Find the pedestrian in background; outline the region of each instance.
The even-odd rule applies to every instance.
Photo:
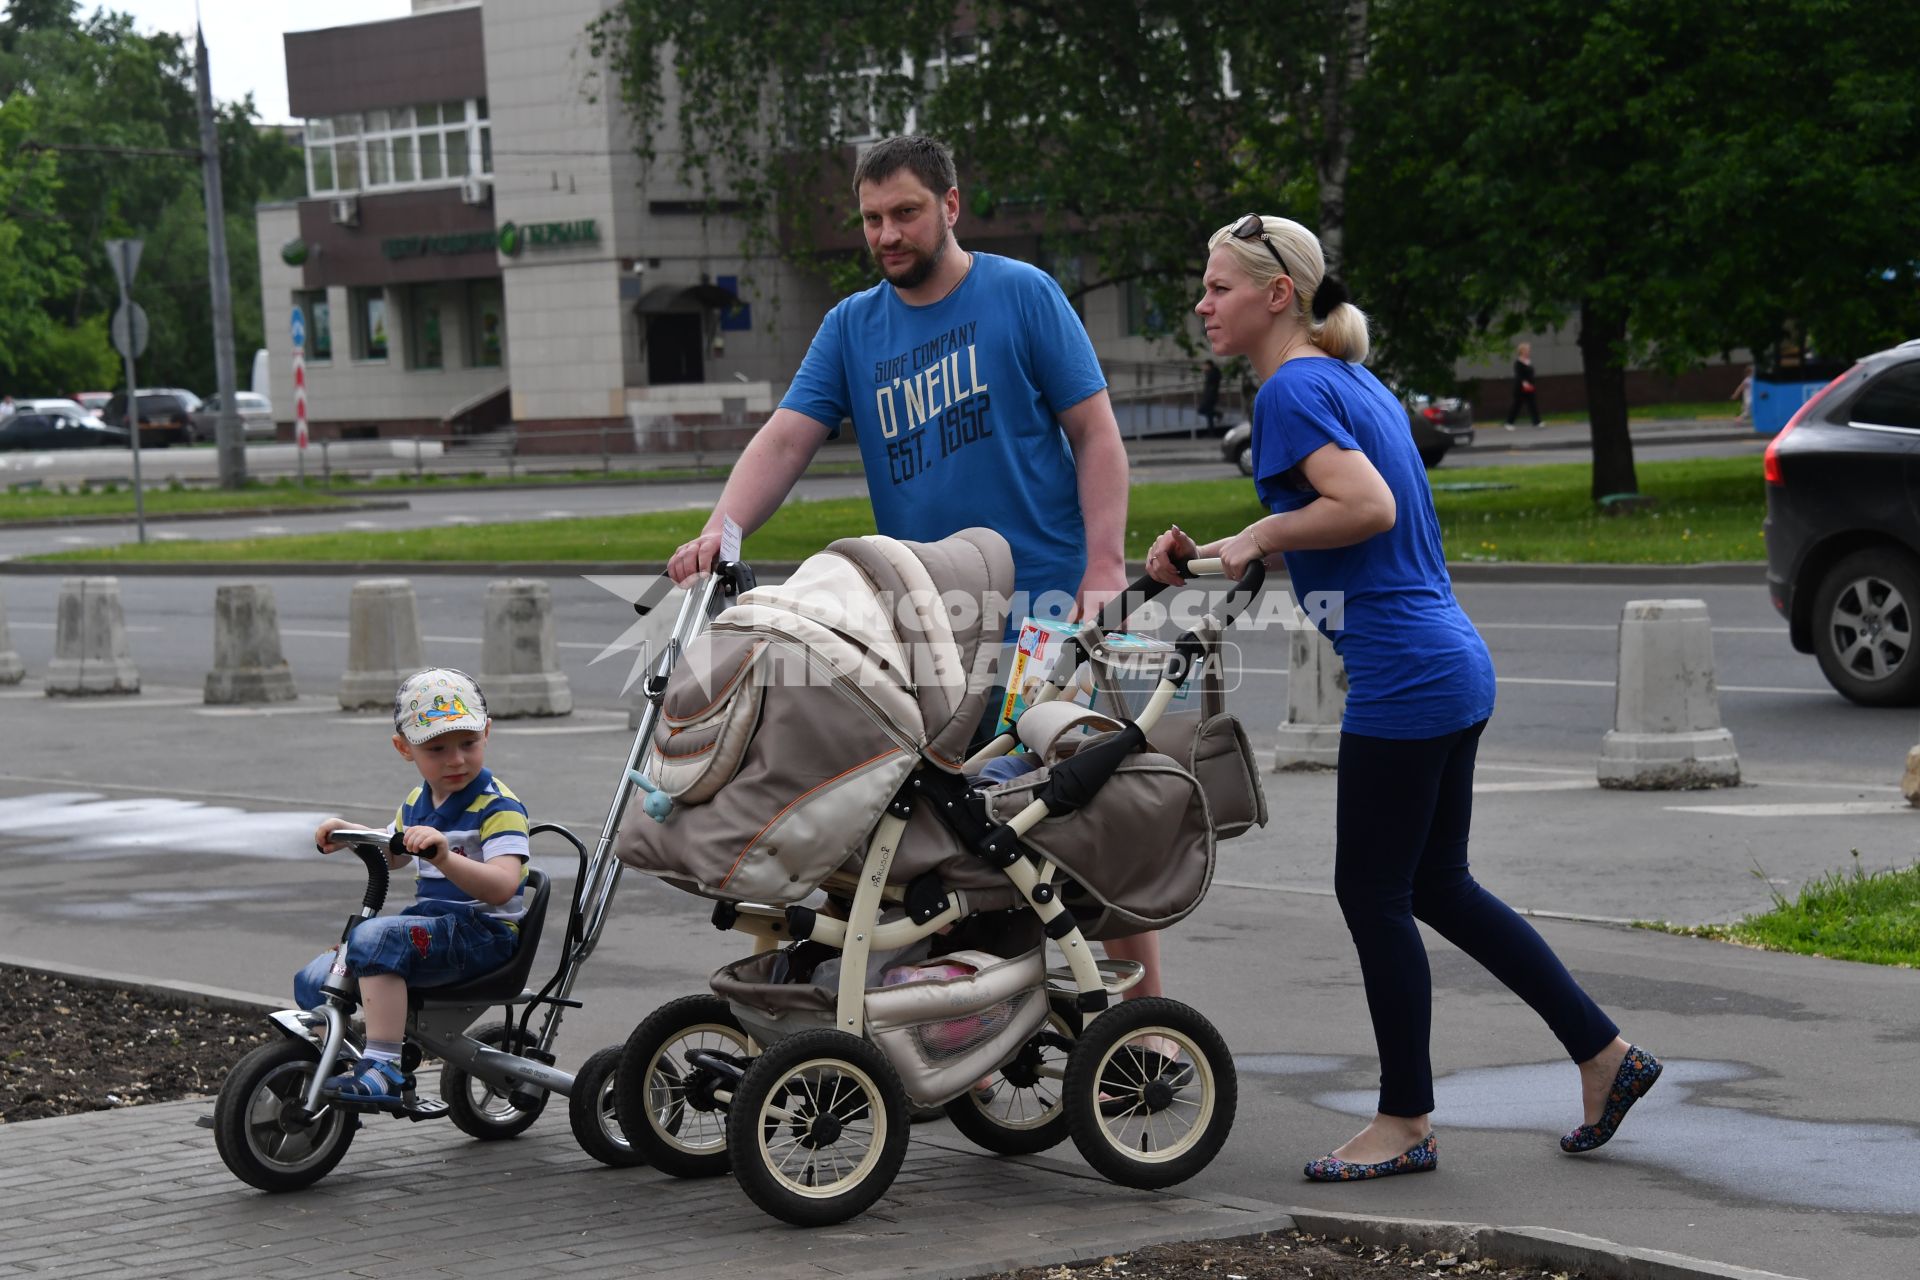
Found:
[[[1197,410],[1208,432],[1216,431],[1218,425],[1220,392],[1222,380],[1222,373],[1216,361],[1208,360],[1205,364],[1202,387]]]
[[[1517,345],[1513,369],[1512,401],[1505,423],[1505,429],[1513,431],[1519,412],[1523,406],[1528,410],[1533,427],[1540,428],[1542,424],[1537,399],[1530,343],[1524,342]]]
[[[1215,357],[1246,355],[1264,381],[1253,404],[1251,444],[1257,495],[1270,514],[1204,548],[1175,527],[1156,539],[1145,566],[1157,581],[1180,584],[1174,557],[1219,556],[1235,580],[1255,558],[1287,569],[1297,599],[1323,592],[1343,608],[1316,621],[1344,660],[1349,684],[1337,766],[1335,890],[1357,951],[1381,1065],[1378,1111],[1363,1131],[1304,1169],[1315,1182],[1369,1179],[1437,1168],[1430,1057],[1431,979],[1417,921],[1425,922],[1490,972],[1543,1017],[1578,1067],[1584,1120],[1559,1141],[1569,1154],[1601,1146],[1662,1071],[1657,1059],[1620,1039],[1617,1028],[1578,985],[1531,925],[1474,881],[1467,857],[1476,748],[1495,704],[1495,678],[1488,650],[1453,594],[1429,487],[1400,402],[1360,362],[1368,351],[1367,322],[1338,280],[1327,278],[1322,247],[1312,232],[1291,220],[1250,214],[1212,234],[1199,314]]]

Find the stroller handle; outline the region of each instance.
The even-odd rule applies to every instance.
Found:
[[[1160,594],[1169,585],[1145,574],[1100,609],[1096,621],[1101,630],[1123,629],[1128,613]],[[1220,621],[1222,628],[1230,624],[1262,588],[1266,574],[1264,561],[1256,560],[1250,563],[1223,603]],[[1174,557],[1171,564],[1182,577],[1218,575],[1224,571],[1221,558],[1186,558]]]

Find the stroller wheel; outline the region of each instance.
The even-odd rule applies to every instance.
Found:
[[[1023,1047],[1018,1055],[990,1076],[987,1089],[973,1089],[944,1105],[947,1116],[962,1134],[986,1150],[1005,1155],[1035,1154],[1053,1148],[1068,1136],[1069,1126],[1064,1103],[1064,1080],[1067,1059],[1081,1028],[1081,1017],[1070,998],[1053,998],[1046,1023]]]
[[[575,1139],[586,1153],[602,1163],[617,1168],[643,1165],[646,1157],[636,1151],[627,1139],[616,1115],[615,1087],[622,1046],[612,1046],[600,1050],[589,1057],[575,1076],[573,1093],[569,1096],[569,1119]]]
[[[1073,1141],[1090,1165],[1111,1181],[1136,1188],[1160,1188],[1182,1182],[1205,1168],[1219,1151],[1231,1129],[1237,1101],[1237,1079],[1226,1045],[1210,1022],[1186,1004],[1162,998],[1145,998],[1123,1003],[1095,1017],[1075,1043],[1066,1063],[1065,1108]]]
[[[543,1111],[549,1095],[543,1090],[533,1092],[533,1101],[523,1108],[516,1100],[512,1086],[493,1084],[450,1062],[441,1069],[441,1092],[454,1125],[470,1136],[483,1141],[510,1139],[529,1129]],[[512,1023],[494,1023],[468,1033],[470,1038],[494,1049],[517,1054],[529,1046]]]
[[[271,1193],[298,1190],[316,1183],[335,1167],[344,1156],[359,1124],[354,1116],[338,1106],[324,1106],[319,1116],[309,1121],[303,1115],[304,1100],[319,1055],[313,1044],[283,1039],[256,1049],[241,1059],[226,1076],[217,1100],[214,1129],[217,1149],[230,1170],[247,1184]]]
[[[743,1072],[750,1059],[749,1039],[725,1001],[709,994],[677,998],[656,1010],[635,1028],[620,1051],[613,1093],[619,1126],[640,1159],[673,1176],[687,1178],[720,1176],[728,1171],[727,1102],[716,1094],[731,1093],[738,1081],[688,1059],[692,1053],[709,1065],[723,1061]]]
[[[797,1226],[820,1226],[843,1222],[865,1211],[889,1188],[904,1160],[909,1131],[909,1106],[902,1083],[881,1050],[863,1039],[836,1030],[824,1029],[798,1033],[777,1042],[754,1062],[739,1085],[728,1111],[728,1146],[735,1176],[750,1198],[767,1213]]]

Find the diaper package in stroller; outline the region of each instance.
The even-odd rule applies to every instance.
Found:
[[[1199,1012],[1158,997],[1108,1005],[1141,976],[1136,963],[1094,960],[1089,940],[1169,927],[1198,907],[1213,877],[1215,829],[1208,799],[1192,763],[1152,751],[1150,735],[1172,696],[1218,642],[1215,618],[1163,649],[1165,671],[1136,721],[1096,714],[1063,699],[1078,661],[1101,661],[1103,634],[1160,586],[1143,580],[1086,631],[1012,729],[969,760],[966,752],[985,711],[1014,575],[1004,539],[977,528],[930,545],[875,537],[837,541],[778,586],[740,589],[728,608],[713,608],[752,575],[727,564],[687,607],[649,693],[632,771],[660,796],[625,819],[615,851],[625,865],[714,900],[714,924],[755,935],[764,949],[717,972],[710,995],[677,999],[639,1024],[624,1048],[615,1094],[627,1137],[659,1168],[686,1177],[731,1170],[763,1210],[804,1225],[844,1221],[885,1192],[905,1155],[908,1103],[941,1104],[964,1134],[1000,1153],[1041,1151],[1070,1135],[1094,1168],[1128,1186],[1170,1186],[1205,1167],[1230,1131],[1236,1084],[1224,1042]],[[981,785],[980,767],[1014,749],[1036,765],[1005,782]],[[1202,732],[1173,731],[1178,741],[1219,740],[1217,721]],[[1231,599],[1242,604],[1258,589],[1258,569]],[[1065,967],[1047,970],[1048,939],[1064,954]]]

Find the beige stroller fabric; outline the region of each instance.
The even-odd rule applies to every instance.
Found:
[[[988,529],[969,529],[933,545],[875,537],[840,540],[807,561],[784,583],[747,592],[692,642],[671,675],[644,769],[677,803],[663,823],[631,808],[615,847],[623,863],[692,891],[730,900],[780,904],[802,900],[835,871],[856,870],[886,806],[917,766],[957,773],[983,714],[1014,577],[1005,539]],[[1096,937],[1163,927],[1193,910],[1211,882],[1214,848],[1207,803],[1191,773],[1167,757],[1143,753],[1130,759],[1083,811],[1043,821],[1025,841],[1074,877],[1065,897]],[[1003,873],[970,854],[927,804],[915,807],[888,875],[898,885],[933,870],[949,888],[966,890],[976,911],[1015,905],[1020,898]],[[1115,723],[1082,708],[1033,725],[1042,762]],[[994,818],[1011,818],[1047,777],[1044,769],[987,791]]]

